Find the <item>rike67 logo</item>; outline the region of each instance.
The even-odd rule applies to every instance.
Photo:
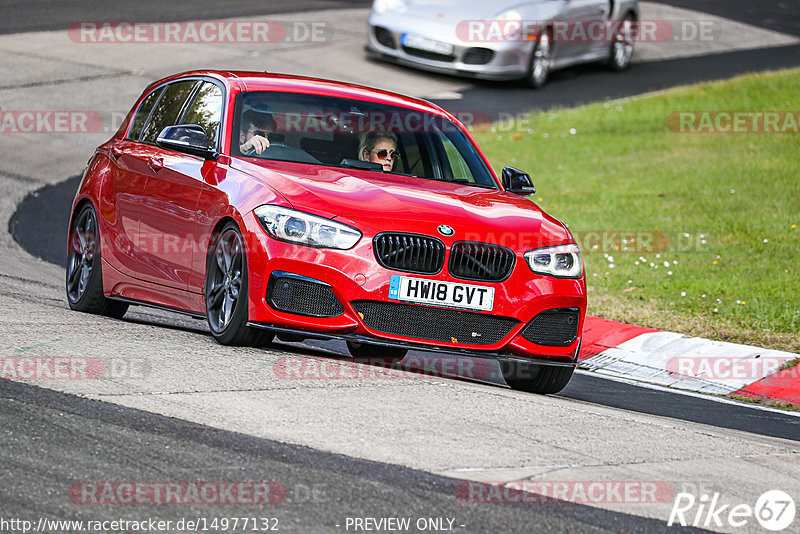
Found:
[[[737,528],[746,526],[754,519],[765,529],[772,531],[782,531],[788,528],[794,521],[796,513],[795,503],[791,496],[782,490],[770,490],[761,495],[757,500],[754,506],[745,503],[734,505],[720,503],[720,493],[715,493],[711,496],[704,494],[697,498],[693,494],[681,492],[677,494],[668,521],[668,527],[677,524],[683,526],[706,527],[721,527],[725,526]]]

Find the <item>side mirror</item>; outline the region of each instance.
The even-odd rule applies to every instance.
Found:
[[[502,171],[501,181],[503,186],[507,191],[524,196],[535,194],[536,190],[529,174],[512,167],[505,167]]]
[[[217,159],[217,154],[213,149],[209,148],[207,135],[202,127],[198,125],[188,124],[190,125],[176,125],[165,127],[157,138],[157,144],[164,148],[201,157],[205,159]]]

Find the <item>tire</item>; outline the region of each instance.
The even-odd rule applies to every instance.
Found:
[[[102,277],[102,265],[99,229],[96,212],[91,204],[87,203],[74,215],[70,229],[68,247],[68,262],[65,285],[69,307],[73,310],[116,318],[122,318],[130,306],[126,303],[105,298]]]
[[[526,82],[531,88],[538,89],[542,88],[546,83],[549,77],[551,71],[552,57],[552,39],[551,32],[546,29],[542,33],[531,55]]]
[[[270,343],[274,335],[269,331],[248,327],[248,277],[246,253],[243,240],[237,225],[231,220],[212,239],[209,255],[207,261],[206,278],[203,289],[207,320],[212,334],[219,344],[234,346],[261,346]]]
[[[628,13],[621,21],[614,34],[609,51],[608,65],[611,70],[616,72],[620,72],[627,69],[630,65],[634,49],[634,44],[636,33],[636,21],[632,13]]]
[[[574,367],[544,365],[513,362],[501,362],[502,373],[508,385],[515,390],[539,394],[551,394],[560,392],[569,382],[574,372]]]
[[[388,367],[392,367],[399,363],[407,354],[407,349],[395,347],[389,347],[364,343],[351,342],[347,342],[348,350],[355,360],[360,363],[377,364]]]

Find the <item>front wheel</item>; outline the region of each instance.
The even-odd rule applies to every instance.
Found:
[[[527,84],[534,89],[539,89],[545,85],[548,79],[550,73],[552,61],[552,47],[550,34],[548,30],[543,30],[536,45],[532,54],[527,77]]]
[[[96,213],[92,205],[87,203],[74,216],[69,235],[68,248],[68,265],[66,273],[66,290],[69,306],[74,310],[117,318],[123,317],[129,307],[127,303],[107,299],[104,295],[102,276],[100,237]]]
[[[613,37],[609,53],[608,65],[614,71],[618,72],[627,69],[630,65],[634,49],[634,43],[636,36],[636,22],[632,14],[628,14],[619,24]]]
[[[220,344],[240,346],[257,346],[268,343],[274,336],[269,332],[252,328],[247,326],[248,316],[248,278],[246,253],[243,240],[237,225],[233,222],[229,222],[214,236],[207,261],[207,276],[203,289],[208,323],[213,336]]]
[[[502,373],[506,382],[512,389],[522,391],[539,394],[551,394],[559,392],[566,387],[574,372],[574,367],[568,366],[558,366],[534,364],[529,364],[518,362],[501,362]]]

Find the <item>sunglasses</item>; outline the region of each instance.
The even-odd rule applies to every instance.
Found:
[[[380,149],[376,151],[377,158],[383,159],[389,156],[394,160],[398,160],[401,156],[399,152],[392,150],[390,151],[386,149]]]
[[[269,132],[261,130],[256,130],[252,133],[254,133],[254,136],[268,137]]]

